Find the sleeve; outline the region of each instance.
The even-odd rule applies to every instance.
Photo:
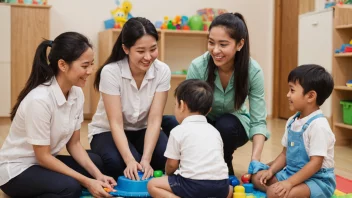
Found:
[[[170,86],[171,76],[171,71],[169,67],[167,66],[165,66],[165,68],[162,74],[162,77],[156,89],[156,92],[161,92],[168,91],[170,89],[171,85]]]
[[[120,95],[120,89],[121,77],[119,73],[117,72],[113,72],[110,68],[106,67],[105,66],[102,70],[101,75],[99,86],[99,91],[106,94],[113,95]]]
[[[309,142],[309,151],[308,155],[311,156],[322,156],[326,157],[328,153],[329,143],[330,138],[329,131],[323,126],[325,125],[319,125],[316,123],[310,127],[312,128],[310,129],[308,134]]]
[[[250,80],[249,99],[249,106],[250,120],[249,139],[252,140],[253,136],[257,134],[261,134],[265,136],[267,140],[270,136],[270,134],[268,130],[267,131],[266,120],[266,116],[267,116],[265,100],[264,95],[264,77],[263,72],[260,68],[254,75]]]
[[[39,100],[38,99],[32,101],[28,104],[27,105],[24,113],[26,137],[28,143],[34,145],[50,145],[51,121],[51,113],[49,105],[44,102],[45,101]]]
[[[79,106],[76,108],[80,109],[78,111],[77,117],[75,117],[76,123],[75,127],[75,131],[80,130],[82,122],[84,121],[83,109],[84,107],[84,96],[83,92],[81,88],[78,88],[80,89],[76,91],[78,91],[80,96],[79,95],[80,100],[78,101],[80,101],[77,105]]]
[[[287,142],[288,144],[287,139],[287,131],[285,128],[285,132],[282,138],[281,142],[282,146],[287,147]]]
[[[180,150],[180,144],[177,140],[173,132],[176,129],[173,129],[170,134],[167,145],[166,150],[164,154],[165,157],[176,160],[180,160],[181,155]]]

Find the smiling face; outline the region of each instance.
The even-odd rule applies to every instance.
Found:
[[[158,55],[158,51],[157,42],[155,38],[153,36],[149,35],[144,35],[136,41],[134,45],[130,48],[129,49],[124,46],[123,47],[124,50],[127,55],[128,53],[129,60],[129,64],[132,72],[145,73],[150,67],[153,62],[154,62]]]
[[[226,30],[226,28],[222,26],[216,26],[211,29],[209,33],[208,44],[208,50],[213,59],[216,66],[221,67],[230,67],[234,64],[234,60],[236,52],[237,51],[241,49],[243,45],[242,41],[237,44],[235,40],[236,39],[231,38]]]
[[[65,62],[60,62],[64,60],[59,60],[59,65],[64,63],[64,65],[60,67],[62,71],[63,75],[68,83],[72,86],[77,86],[82,88],[85,86],[86,82],[88,76],[92,74],[94,62],[94,53],[92,49],[93,48],[87,48],[87,49],[79,58],[74,61],[68,66]]]
[[[289,107],[291,111],[303,111],[305,107],[308,102],[308,98],[305,94],[304,96],[304,90],[302,86],[296,80],[296,83],[290,82],[289,83],[289,90],[287,94],[287,96],[289,103]]]

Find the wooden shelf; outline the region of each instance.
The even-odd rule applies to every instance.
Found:
[[[174,78],[184,78],[185,79],[187,75],[183,74],[172,74],[171,77]]]
[[[352,28],[352,24],[347,24],[349,25],[339,25],[334,28],[336,29],[348,29]]]
[[[10,6],[19,7],[26,7],[41,8],[51,8],[51,5],[43,5],[27,4],[11,3],[0,3],[0,4],[4,5],[5,4]]]
[[[343,123],[334,123],[334,126],[347,129],[351,129],[352,131],[352,125],[348,125]]]
[[[352,52],[348,52],[350,53],[335,53],[335,55],[333,56],[338,57],[352,57]]]
[[[335,85],[334,90],[347,91],[352,91],[352,88],[345,86],[336,86]]]
[[[170,30],[166,29],[160,30],[162,29],[157,29],[157,32],[160,33],[172,34],[187,35],[208,35],[208,31],[204,31],[188,30]],[[122,29],[118,28],[120,29],[110,29],[104,31],[121,32]]]

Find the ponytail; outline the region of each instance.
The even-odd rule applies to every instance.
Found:
[[[58,60],[63,60],[70,66],[71,63],[79,58],[88,48],[93,48],[86,37],[76,32],[66,32],[61,34],[53,41],[49,40],[45,40],[38,45],[33,61],[31,73],[23,89],[20,93],[18,97],[15,105],[14,105],[10,114],[11,116],[11,121],[13,120],[19,107],[22,100],[26,97],[28,93],[38,86],[46,82],[51,80],[55,76],[57,76],[59,71],[58,64]],[[52,47],[48,56],[47,55],[47,51],[48,47]]]
[[[45,40],[37,47],[34,59],[33,61],[31,73],[28,80],[25,85],[25,86],[18,96],[17,101],[12,110],[10,114],[11,116],[11,121],[13,120],[19,106],[22,101],[30,91],[37,87],[39,85],[47,81],[53,77],[54,76],[54,72],[48,63],[48,59],[46,55],[47,48],[52,46],[52,41],[46,40]]]

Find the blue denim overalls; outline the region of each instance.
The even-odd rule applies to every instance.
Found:
[[[286,157],[286,167],[275,175],[279,182],[287,179],[300,170],[310,161],[310,159],[306,151],[303,138],[303,134],[308,127],[310,123],[314,120],[318,118],[324,117],[322,113],[314,116],[307,121],[299,132],[291,131],[291,126],[294,121],[300,116],[300,113],[297,113],[287,126],[288,135]],[[334,168],[322,168],[317,172],[313,176],[304,182],[309,187],[310,191],[310,198],[330,198],[333,194],[335,190],[336,186],[335,174],[334,173]]]

